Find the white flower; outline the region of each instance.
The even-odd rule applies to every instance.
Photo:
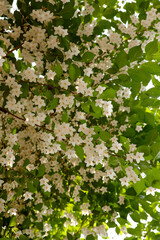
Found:
[[[91,68],[88,68],[84,69],[84,74],[89,77],[93,72]]]
[[[124,186],[124,185],[128,187],[129,185],[129,181],[130,181],[128,177],[124,176],[126,177],[124,177],[120,179],[119,179],[121,183],[122,186]]]
[[[97,92],[98,90],[99,94],[103,94],[102,93],[106,88],[107,87],[98,86],[96,89]]]
[[[67,29],[63,29],[63,26],[57,26],[59,27],[54,27],[55,31],[54,35],[55,34],[60,35],[60,36],[64,37],[69,34],[68,33]]]
[[[136,127],[136,131],[139,132],[143,130],[141,125],[137,125]]]
[[[67,90],[69,85],[71,85],[71,84],[68,79],[64,79],[66,80],[60,80],[59,83],[60,87],[66,89]]]
[[[111,210],[110,206],[104,206],[103,208],[102,206],[102,210],[106,212],[109,212]]]
[[[44,185],[48,183],[49,180],[47,178],[43,177],[44,178],[40,179],[40,185]]]
[[[47,191],[50,192],[51,190],[51,188],[52,186],[46,183],[43,187],[43,189],[46,193]]]
[[[11,215],[9,216],[15,215],[16,217],[17,213],[17,209],[12,208],[8,210],[8,213]]]
[[[32,194],[31,192],[27,192],[23,194],[24,198],[24,202],[25,201],[29,199],[32,200],[33,199]]]
[[[115,151],[115,153],[118,153],[119,150],[122,150],[122,144],[117,142],[115,142],[111,145],[113,146],[110,148],[112,151]]]
[[[130,152],[134,152],[136,149],[136,145],[134,144],[130,144],[130,149],[129,150]]]
[[[48,73],[46,73],[48,79],[49,79],[53,80],[56,74],[56,73],[50,70]]]
[[[146,193],[147,195],[150,194],[155,195],[156,189],[152,187],[150,187],[146,189]]]
[[[45,223],[44,224],[44,231],[47,232],[52,230],[52,228],[51,224]]]
[[[138,164],[140,161],[144,161],[145,160],[143,156],[145,154],[143,153],[137,152],[135,156],[135,160],[137,161]]]
[[[26,167],[27,170],[30,171],[36,169],[36,167],[32,164],[28,164]]]

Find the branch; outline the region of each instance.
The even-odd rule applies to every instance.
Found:
[[[107,152],[112,156],[121,158],[125,160],[126,158],[122,156],[120,156],[110,151]]]
[[[20,120],[21,120],[25,121],[26,119],[18,116],[5,109],[1,107],[0,106],[0,111],[6,113],[7,113]],[[54,133],[55,132],[49,129],[44,127],[37,124],[34,125],[37,127],[39,127],[47,131],[52,132]]]
[[[18,46],[7,52],[6,56],[5,56],[6,58],[9,54],[9,53],[13,52],[13,51],[18,49],[22,46],[24,42],[18,45]]]
[[[13,116],[18,119],[25,121],[25,119],[17,116],[18,115],[16,115],[5,109],[0,107],[0,111],[6,113],[7,113]]]
[[[57,87],[50,85],[41,83],[33,82],[24,81],[20,80],[22,81],[16,81],[19,83],[27,83],[35,85],[46,86],[53,89],[56,88],[57,88]]]

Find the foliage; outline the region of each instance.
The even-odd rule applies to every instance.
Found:
[[[98,239],[98,235],[107,240],[107,229],[114,228],[118,234],[127,233],[131,236],[124,239],[160,239],[160,214],[158,210],[160,194],[157,190],[160,186],[160,131],[159,110],[160,102],[159,98],[160,88],[159,76],[160,72],[160,9],[159,0],[138,0],[124,3],[123,8],[117,0],[17,0],[17,10],[11,11],[12,0],[3,0],[0,4],[0,106],[0,217],[0,239],[18,239],[22,240],[33,239],[65,239],[71,240],[82,239],[91,240]],[[133,229],[127,217],[130,216],[138,225]],[[152,81],[153,87],[147,90],[147,86]],[[151,220],[147,221],[149,215]]]

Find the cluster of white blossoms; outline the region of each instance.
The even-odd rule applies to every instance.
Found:
[[[53,13],[49,12],[51,11],[45,11],[44,13],[44,11],[40,9],[41,10],[33,10],[31,14],[29,15],[31,15],[33,19],[37,19],[39,22],[43,23],[47,23],[54,19],[54,17]]]
[[[30,13],[24,17],[20,16],[28,7],[24,2],[23,11],[18,10],[12,15],[1,2],[0,14],[4,15],[1,20],[3,24],[0,30],[0,90],[2,94],[0,109],[0,134],[1,138],[0,161],[0,203],[0,221],[12,217],[16,219],[15,228],[7,230],[11,234],[2,237],[13,235],[16,239],[21,239],[25,236],[32,239],[65,239],[67,232],[76,232],[79,240],[81,232],[86,236],[90,235],[107,237],[105,225],[98,221],[98,216],[104,216],[112,225],[124,205],[130,201],[124,197],[126,188],[141,180],[140,171],[143,166],[142,162],[148,164],[151,159],[145,151],[141,152],[138,148],[141,144],[139,140],[146,126],[153,127],[152,123],[142,115],[139,123],[133,104],[138,105],[139,93],[144,98],[143,92],[149,81],[142,68],[149,60],[144,58],[147,44],[152,41],[159,41],[160,35],[159,13],[154,8],[150,8],[146,14],[146,19],[140,20],[138,16],[133,14],[129,16],[126,23],[117,19],[112,26],[112,20],[103,20],[99,23],[94,14],[97,4],[93,5],[86,1],[82,2],[65,0],[49,1],[37,0],[29,3]],[[100,23],[108,25],[107,33],[102,29]],[[13,51],[19,49],[19,58],[15,57]],[[131,54],[135,51],[135,47],[139,47],[138,52]],[[0,228],[0,237],[5,232]],[[37,10],[33,8],[34,4],[38,6]],[[137,81],[139,72],[141,81]],[[19,16],[23,17],[20,24]],[[148,188],[147,193],[153,190]],[[119,191],[115,190],[119,185]],[[138,137],[134,139],[136,133]],[[91,219],[95,219],[94,224]]]

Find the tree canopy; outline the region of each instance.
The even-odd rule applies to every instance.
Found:
[[[107,229],[114,228],[118,234],[127,233],[125,240],[160,240],[160,213],[159,209],[160,197],[160,143],[160,102],[159,98],[160,94],[160,5],[159,0],[139,0],[121,3],[116,0],[16,0],[17,10],[12,10],[13,0],[1,0],[0,5],[0,154],[0,239],[41,240],[96,240],[100,236],[107,240]],[[136,222],[136,228],[131,225],[128,216]],[[148,89],[150,82],[153,86]],[[151,220],[147,222],[149,216]]]

